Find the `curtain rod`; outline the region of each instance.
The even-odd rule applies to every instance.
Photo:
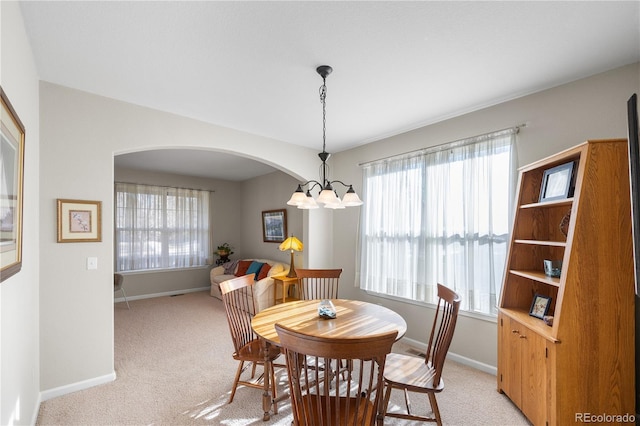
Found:
[[[455,144],[459,142],[483,137],[494,134],[511,130],[518,134],[521,128],[527,127],[526,122],[515,126],[494,131],[478,135],[460,139],[435,145],[430,147],[421,148],[414,150],[377,159],[357,164],[361,167],[372,164],[378,162],[392,159],[394,158],[412,154],[414,153],[427,152],[433,150],[437,150],[437,148],[442,148],[445,146]]]
[[[173,186],[159,185],[148,184],[129,182],[119,182],[117,181],[113,183],[116,184],[127,184],[144,186],[160,188],[175,189],[186,190],[203,191],[213,193],[215,193],[215,190],[202,189],[192,188],[177,187]]]

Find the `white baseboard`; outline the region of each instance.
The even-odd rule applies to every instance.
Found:
[[[36,425],[37,419],[39,414],[41,402],[42,402],[42,397],[40,392],[37,397],[37,401],[36,402],[34,411],[32,414],[31,423],[28,424],[32,425]]]
[[[447,358],[462,364],[476,369],[495,376],[497,375],[497,367],[492,366],[467,357],[452,352],[448,352]],[[426,352],[426,344],[409,338],[404,337],[401,340],[408,345]]]
[[[114,381],[117,377],[115,372],[102,376],[82,381],[47,390],[40,393],[40,401],[46,401],[50,399],[71,393]]]
[[[160,297],[169,296],[187,293],[203,291],[210,291],[210,286],[205,287],[195,288],[188,289],[172,291],[160,293],[155,293],[133,296],[128,296],[127,299],[128,301]],[[125,301],[124,297],[114,298],[114,303],[124,302]]]

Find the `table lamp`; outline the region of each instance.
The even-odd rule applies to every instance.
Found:
[[[279,247],[279,251],[285,251],[290,250],[291,254],[290,267],[287,277],[292,278],[297,277],[295,270],[294,261],[294,251],[303,251],[303,243],[298,239],[292,235],[285,240]]]

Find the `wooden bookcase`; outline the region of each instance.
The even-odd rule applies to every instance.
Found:
[[[634,276],[628,162],[628,147],[626,139],[589,141],[522,168],[519,177],[516,210],[500,299],[498,318],[498,391],[506,394],[534,425],[565,425],[580,422],[577,416],[616,415],[635,415],[634,314]],[[572,196],[559,200],[539,202],[543,177],[546,170],[575,160]],[[537,293],[551,298],[548,315],[553,316],[553,325],[548,327],[542,319],[529,315],[532,301]],[[543,265],[545,259],[563,261],[560,277],[554,278],[545,275]],[[566,226],[561,230],[563,218]]]

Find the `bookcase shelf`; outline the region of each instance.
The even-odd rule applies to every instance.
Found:
[[[518,239],[513,241],[515,242],[513,243],[520,244],[528,244],[542,246],[566,247],[566,242],[562,241],[554,241],[532,240],[528,240]]]
[[[512,274],[549,285],[559,287],[560,283],[560,278],[552,277],[546,275],[543,271],[531,270],[526,271],[524,270],[510,270],[509,273]]]
[[[634,278],[627,144],[625,139],[589,141],[520,169],[517,203],[498,310],[498,391],[505,393],[523,412],[534,425],[561,425],[575,423],[575,413],[596,413],[619,414],[635,413],[634,314]],[[574,161],[572,196],[564,199],[539,202],[545,170]],[[550,298],[547,315],[553,317],[551,326],[530,313],[533,300],[538,295]],[[561,277],[545,276],[543,260],[562,260]]]

